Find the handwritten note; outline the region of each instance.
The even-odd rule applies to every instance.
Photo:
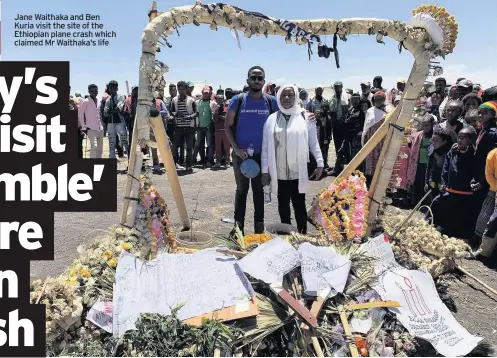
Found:
[[[90,309],[87,314],[87,319],[99,327],[112,334],[113,330],[112,326],[113,320],[113,305],[112,301],[107,300],[99,299]]]
[[[367,255],[374,257],[376,260],[371,263],[375,274],[378,276],[378,280],[370,286],[381,295],[385,295],[384,282],[384,274],[389,271],[403,270],[404,268],[397,263],[390,243],[388,239],[383,233],[373,238],[370,238],[367,242],[361,245],[360,249]]]
[[[351,261],[326,247],[315,246],[307,242],[300,245],[298,251],[300,255],[301,263],[301,269],[304,286],[304,291],[307,295],[318,296],[326,295],[331,298],[339,292],[343,292],[346,284],[351,265]]]
[[[250,300],[254,293],[249,281],[237,265],[236,259],[228,257],[218,252],[215,248],[198,251],[194,254],[161,254],[154,260],[146,263],[126,252],[121,254],[116,272],[116,282],[114,292],[114,301],[113,334],[118,335],[135,328],[135,323],[141,313],[158,313],[164,315],[170,315],[172,308],[182,305],[178,313],[178,318],[183,320],[231,306]]]
[[[238,262],[241,269],[253,277],[269,284],[277,284],[281,285],[283,281],[283,276],[300,265],[300,260],[298,252],[293,246],[279,237],[278,237],[261,245],[254,250]]]
[[[430,342],[439,353],[445,356],[464,356],[470,353],[482,339],[472,335],[463,327],[459,324],[439,297],[430,273],[405,269],[400,271],[386,273],[384,279],[386,293],[382,298],[386,300],[394,300],[400,303],[401,307],[391,310],[397,313],[397,318],[412,335]]]

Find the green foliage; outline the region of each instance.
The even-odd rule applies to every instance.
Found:
[[[229,356],[233,353],[232,344],[233,340],[237,339],[242,335],[241,330],[227,326],[219,322],[211,320],[205,320],[201,326],[191,326],[181,321],[177,317],[178,308],[169,316],[163,316],[156,314],[142,314],[136,323],[136,330],[126,332],[122,338],[115,339],[116,347],[115,351],[117,356],[137,356],[184,357],[213,356],[216,347]]]

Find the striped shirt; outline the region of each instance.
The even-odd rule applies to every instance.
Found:
[[[197,125],[196,118],[196,103],[191,98],[187,97],[182,100],[178,98],[175,99],[177,104],[178,108],[174,108],[174,102],[172,106],[176,113],[175,118],[176,116],[176,126],[180,128],[195,127],[196,123]],[[188,101],[191,100],[191,114],[189,111]]]

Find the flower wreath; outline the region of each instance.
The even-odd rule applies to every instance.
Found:
[[[357,239],[362,237],[366,234],[368,211],[368,194],[365,177],[360,171],[356,171],[347,178],[342,178],[334,181],[329,187],[322,190],[316,199],[314,215],[315,223],[322,233],[333,241],[337,241]]]
[[[158,249],[168,247],[173,251],[176,250],[177,246],[176,238],[169,218],[170,214],[168,207],[165,201],[151,184],[144,180],[141,181],[140,200],[142,205],[145,209],[149,228],[151,230],[154,240],[152,243],[151,258],[156,256]]]

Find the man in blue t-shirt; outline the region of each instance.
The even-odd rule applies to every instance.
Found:
[[[234,96],[230,102],[225,124],[225,133],[233,148],[232,159],[237,187],[235,198],[235,208],[234,219],[239,228],[244,232],[244,227],[247,196],[251,181],[252,187],[254,210],[254,232],[261,235],[264,231],[264,192],[260,173],[253,179],[246,178],[240,171],[240,165],[250,155],[261,166],[261,158],[263,131],[264,124],[271,113],[278,111],[278,105],[275,97],[263,94],[262,90],[265,83],[265,72],[260,66],[254,66],[248,72],[247,82],[250,92]]]

